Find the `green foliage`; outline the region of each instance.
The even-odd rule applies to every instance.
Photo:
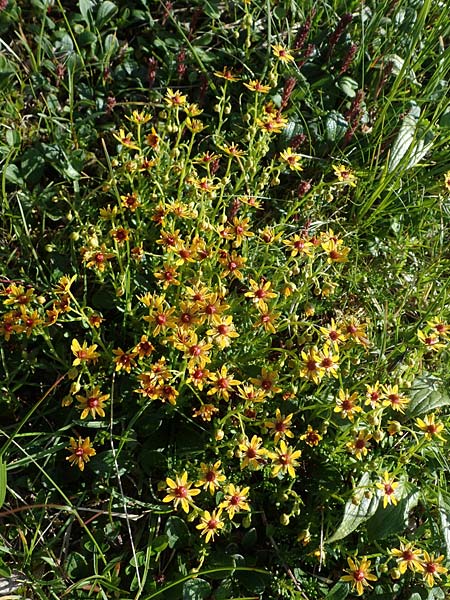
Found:
[[[210,599],[342,600],[363,592],[368,599],[431,600],[445,597],[450,554],[448,472],[450,314],[447,247],[450,187],[447,12],[429,0],[389,2],[194,1],[190,3],[103,0],[8,2],[0,2],[0,97],[2,102],[0,248],[1,422],[0,437],[0,574],[8,581],[5,593],[29,598]],[[417,561],[405,559],[410,548]]]

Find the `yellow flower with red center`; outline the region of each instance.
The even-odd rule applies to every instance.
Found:
[[[135,192],[128,194],[119,196],[121,197],[121,201],[122,207],[128,210],[130,210],[130,212],[134,213],[140,205],[141,204]]]
[[[367,430],[363,430],[358,432],[357,436],[355,437],[353,441],[347,443],[347,449],[359,460],[366,456],[370,447],[369,440],[373,437]]]
[[[218,408],[212,404],[203,404],[197,409],[193,410],[193,417],[199,417],[206,422],[210,422],[215,413],[219,412]]]
[[[280,409],[277,408],[275,414],[275,419],[272,421],[268,421],[264,422],[264,427],[270,430],[270,435],[274,435],[274,443],[277,444],[280,439],[284,439],[285,437],[292,438],[295,436],[290,429],[293,413],[286,416],[282,415]]]
[[[125,119],[126,118],[131,122],[137,125],[141,125],[146,123],[150,121],[152,118],[152,116],[144,111],[139,112],[138,110],[133,110],[132,113],[131,117],[127,115],[125,115]]]
[[[1,294],[9,297],[2,302],[6,306],[15,306],[28,305],[35,299],[34,288],[28,288],[25,292],[25,288],[21,285],[17,285],[12,282]],[[59,293],[58,288],[55,289],[55,293]]]
[[[227,365],[223,365],[220,370],[210,374],[209,379],[213,386],[208,390],[207,395],[216,395],[220,398],[228,401],[230,397],[230,392],[234,391],[233,388],[241,383],[238,379],[234,379],[234,374],[228,373]]]
[[[444,338],[448,337],[450,333],[450,325],[443,321],[438,317],[434,317],[429,321],[427,321],[427,324],[430,329],[434,330],[437,335]]]
[[[324,372],[324,374],[338,378],[339,360],[339,354],[337,350],[333,351],[333,346],[327,342],[322,349],[318,354],[320,359],[319,366]]]
[[[244,82],[243,85],[248,89],[251,91],[258,93],[266,94],[270,91],[271,87],[270,85],[266,85],[261,83],[260,80],[256,79],[255,80],[251,80],[248,82]]]
[[[390,406],[393,410],[398,411],[403,413],[405,408],[408,404],[410,400],[405,396],[399,392],[399,388],[398,385],[383,385],[382,388],[385,398],[383,401],[383,406]]]
[[[352,169],[341,164],[339,165],[333,165],[332,167],[336,176],[338,179],[338,181],[356,188],[357,179]]]
[[[188,474],[185,470],[181,475],[175,475],[175,480],[171,478],[166,478],[166,482],[167,486],[166,491],[167,495],[163,498],[163,502],[166,503],[173,502],[174,508],[176,508],[181,505],[182,510],[188,514],[190,506],[194,505],[193,497],[201,493],[201,489],[192,488],[193,483],[188,481]]]
[[[165,101],[168,106],[172,108],[178,108],[186,104],[187,100],[187,96],[182,94],[179,90],[174,91],[170,88],[168,88],[166,94]]]
[[[284,474],[288,473],[290,477],[295,477],[295,468],[299,464],[297,460],[302,454],[300,450],[295,450],[286,444],[284,440],[281,440],[278,448],[269,453],[269,457],[272,461],[272,476],[275,477],[280,473]]]
[[[234,82],[238,81],[240,79],[237,75],[233,70],[234,69],[227,67],[229,66],[224,66],[222,70],[223,71],[216,71],[215,70],[214,75],[227,81]]]
[[[404,574],[408,568],[413,572],[424,572],[424,567],[422,563],[422,551],[416,549],[412,543],[406,543],[400,542],[400,548],[395,548],[390,551],[391,555],[396,558],[398,568],[401,574]]]
[[[105,401],[109,399],[110,395],[108,394],[102,394],[99,387],[95,386],[92,390],[87,393],[86,396],[78,395],[75,397],[79,403],[78,409],[83,410],[79,418],[83,420],[90,414],[93,419],[95,419],[97,414],[101,417],[105,417],[105,413],[103,409]]]
[[[417,335],[421,343],[423,343],[430,351],[438,352],[447,346],[442,340],[440,336],[432,333],[425,332],[421,330],[418,330]]]
[[[130,374],[132,368],[136,365],[135,359],[136,353],[134,352],[125,352],[120,347],[116,349],[111,350],[116,357],[113,361],[116,365],[115,370],[118,371],[123,370]]]
[[[179,274],[175,265],[171,265],[165,262],[162,269],[154,272],[154,276],[158,281],[165,291],[171,285],[179,286],[180,282],[177,278]]]
[[[239,158],[240,157],[245,155],[246,153],[245,151],[241,149],[233,142],[234,143],[228,144],[224,143],[223,145],[219,146],[218,147],[226,154],[231,157]]]
[[[321,243],[322,249],[327,253],[327,263],[331,264],[334,263],[342,263],[348,261],[348,255],[351,248],[343,246],[342,240],[330,239]]]
[[[343,331],[347,339],[365,347],[369,347],[369,342],[366,331],[367,327],[367,323],[361,323],[354,317],[349,317],[344,320],[343,326]]]
[[[233,318],[231,315],[223,316],[213,316],[213,327],[206,331],[206,335],[211,336],[214,342],[221,350],[230,346],[233,339],[234,339],[240,336],[236,331],[233,322]]]
[[[263,327],[266,332],[269,333],[275,334],[276,332],[275,324],[281,313],[270,310],[267,304],[263,301],[257,304],[257,308],[260,314],[257,320],[252,326],[256,328],[259,327]]]
[[[71,455],[65,458],[70,462],[71,466],[77,465],[82,472],[85,466],[85,463],[89,462],[91,456],[94,456],[96,453],[95,449],[92,447],[89,436],[84,439],[80,437],[76,441],[72,436],[70,439],[70,446],[65,449],[71,451]]]
[[[324,376],[325,372],[320,366],[321,358],[318,352],[317,347],[313,347],[309,348],[308,352],[303,351],[301,352],[302,364],[299,374],[301,378],[302,377],[314,382],[314,383],[318,385]]]
[[[145,358],[149,356],[153,353],[155,349],[152,343],[148,339],[147,335],[142,335],[140,341],[133,349],[133,354],[137,354],[139,359]]]
[[[208,343],[204,340],[199,340],[198,336],[195,332],[191,332],[189,342],[184,349],[184,356],[188,361],[188,368],[192,369],[196,367],[204,368],[207,363],[211,362],[211,358],[209,352],[213,347],[212,343]]]
[[[226,478],[220,470],[221,462],[220,460],[212,464],[200,463],[200,477],[196,484],[197,487],[202,487],[206,490],[210,490],[209,491],[212,496],[218,488],[222,485]]]
[[[385,398],[384,393],[381,389],[379,381],[376,381],[374,385],[366,384],[366,399],[365,404],[370,405],[373,410],[379,407],[381,403]]]
[[[262,281],[259,283],[252,279],[249,280],[251,290],[243,294],[247,297],[251,298],[254,303],[258,304],[259,307],[263,307],[265,302],[269,299],[275,298],[278,294],[270,290],[272,285],[270,281]]]
[[[260,388],[268,395],[276,394],[282,391],[282,388],[276,384],[278,377],[278,371],[270,371],[263,367],[259,376],[255,378],[250,378],[251,383]]]
[[[235,514],[241,511],[249,511],[250,509],[248,495],[250,487],[240,488],[235,486],[234,484],[230,483],[225,490],[224,500],[220,504],[218,508],[225,509],[228,514],[228,517],[232,520]]]
[[[262,119],[256,118],[256,125],[263,131],[270,134],[277,134],[281,133],[286,126],[288,122],[288,120],[280,115],[274,117],[273,115],[267,115]]]
[[[295,61],[294,57],[291,52],[291,51],[287,49],[283,46],[279,44],[275,44],[277,45],[272,45],[272,50],[275,57],[281,62],[287,64]]]
[[[118,134],[113,133],[113,137],[120,142],[121,145],[129,149],[135,150],[139,150],[139,147],[135,141],[133,141],[133,137],[131,133],[125,133],[125,130],[121,128]]]
[[[267,397],[267,394],[262,388],[256,389],[253,384],[245,384],[238,387],[238,393],[239,397],[243,399],[246,403],[250,404],[257,403],[261,403],[265,401]]]
[[[336,348],[341,344],[342,344],[346,341],[346,337],[342,330],[340,326],[337,325],[334,319],[331,319],[331,322],[326,326],[322,326],[318,328],[323,337],[325,341],[331,343]]]
[[[214,536],[219,533],[222,528],[224,527],[224,523],[221,519],[221,509],[215,510],[210,513],[209,511],[205,510],[202,515],[200,519],[200,523],[195,527],[201,531],[201,535],[205,535],[205,541],[207,544],[210,540],[214,540]]]
[[[287,164],[290,170],[294,171],[299,172],[303,170],[301,163],[301,155],[297,153],[293,152],[291,147],[289,147],[280,153],[280,159]]]
[[[441,435],[441,433],[444,429],[444,424],[440,422],[436,422],[435,419],[436,418],[434,413],[427,415],[422,419],[417,417],[416,422],[420,430],[425,433],[425,437],[431,441],[435,437],[442,441],[447,441]]]
[[[440,580],[442,574],[446,574],[449,570],[441,564],[444,560],[445,556],[441,555],[438,557],[434,557],[434,554],[430,554],[426,551],[423,551],[423,559],[422,563],[423,567],[423,574],[424,580],[429,587],[433,587],[435,583],[435,579]]]
[[[82,260],[86,263],[86,267],[89,268],[96,269],[101,272],[105,271],[105,270],[108,265],[110,260],[114,257],[113,253],[109,252],[104,242],[101,246],[91,250],[83,246],[80,250],[82,256]]]
[[[353,392],[350,396],[350,392],[341,388],[339,391],[334,412],[341,413],[342,418],[347,418],[351,421],[353,421],[356,413],[362,412],[362,408],[358,404],[358,392]]]
[[[362,557],[359,561],[348,557],[347,560],[349,568],[344,571],[348,574],[342,576],[341,580],[351,583],[352,589],[356,589],[357,595],[362,596],[365,590],[364,588],[372,588],[368,581],[376,581],[377,578],[370,570],[371,561],[364,557]]]
[[[87,363],[91,361],[95,364],[100,354],[96,351],[97,345],[95,344],[88,346],[86,341],[84,341],[82,347],[76,338],[72,340],[71,347],[72,352],[76,357],[72,364],[73,366],[77,366],[81,364]]]
[[[305,441],[305,443],[311,447],[319,446],[318,445],[322,439],[323,439],[318,430],[314,429],[309,423],[306,432],[300,436],[300,440]]]
[[[250,441],[247,439],[243,442],[239,444],[239,449],[242,454],[241,470],[247,467],[257,470],[264,460],[264,458],[267,454],[267,450],[262,447],[262,438],[254,435]]]
[[[385,471],[382,478],[381,482],[377,482],[376,485],[383,493],[383,509],[389,504],[393,505],[397,505],[398,499],[395,494],[395,490],[399,487],[399,482],[396,482],[394,476]]]
[[[311,256],[314,249],[314,245],[303,235],[295,234],[287,239],[283,240],[283,244],[284,244],[290,249],[291,253],[291,257],[295,257],[299,255]]]

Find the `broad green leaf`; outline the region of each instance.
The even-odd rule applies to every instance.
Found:
[[[209,583],[202,579],[193,579],[184,583],[183,588],[183,600],[201,600],[208,597],[211,591],[211,587]]]
[[[401,481],[395,492],[399,502],[395,506],[390,504],[384,508],[381,501],[382,491],[380,491],[380,502],[377,511],[367,523],[367,528],[368,534],[371,539],[382,539],[394,533],[398,533],[402,531],[407,527],[409,512],[417,505],[419,497],[419,489],[410,483]]]
[[[109,0],[105,0],[99,7],[96,16],[96,26],[100,29],[107,24],[110,19],[118,12],[118,8],[113,2]]]
[[[95,4],[95,0],[79,0],[79,9],[82,16],[86,23],[89,25],[91,24],[90,17],[90,12],[92,8]]]
[[[356,81],[351,78],[347,76],[342,76],[337,83],[337,85],[342,92],[350,98],[354,98],[358,89],[359,85]]]
[[[343,600],[348,597],[350,587],[348,583],[342,581],[338,581],[340,582],[336,583],[326,596],[324,600]]]
[[[380,500],[379,496],[375,494],[368,494],[370,497],[366,497],[365,492],[368,491],[370,484],[370,475],[364,472],[354,491],[354,495],[359,501],[355,504],[351,499],[345,504],[343,520],[333,535],[324,542],[329,543],[343,539],[355,530],[362,523],[366,521],[375,514]]]
[[[421,112],[420,107],[414,102],[410,102],[410,106],[408,112],[404,117],[401,126],[389,157],[388,170],[390,172],[394,171],[406,156],[409,159],[404,169],[409,169],[418,163],[421,159],[431,148],[434,135],[429,129],[422,127],[418,127],[419,119]]]
[[[168,537],[167,535],[163,534],[158,536],[152,541],[151,545],[152,551],[158,552],[162,552],[167,547],[169,542]]]
[[[450,111],[447,111],[440,117],[439,124],[441,127],[448,128],[450,127]]]
[[[180,547],[186,544],[189,538],[189,530],[184,520],[174,515],[168,518],[165,529],[165,533],[168,539],[168,544],[171,549]]]
[[[6,463],[0,455],[0,509],[3,505],[6,497],[7,485],[7,474]]]
[[[438,498],[438,505],[441,524],[442,533],[445,541],[447,559],[450,559],[450,495],[441,491],[440,490]]]
[[[417,378],[410,389],[410,400],[405,414],[409,418],[432,412],[440,407],[450,405],[450,398],[446,391],[443,389],[441,380],[426,373],[424,376]]]
[[[253,594],[262,594],[269,583],[269,576],[258,572],[246,571],[240,571],[236,573],[236,577],[241,584],[250,592]]]
[[[335,142],[341,139],[344,135],[348,128],[348,123],[341,113],[335,111],[331,111],[326,115],[325,120],[325,138],[331,142]]]

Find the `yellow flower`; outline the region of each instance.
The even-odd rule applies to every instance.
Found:
[[[203,463],[200,464],[201,475],[199,480],[196,484],[197,487],[202,487],[206,490],[210,490],[209,491],[212,496],[216,490],[227,479],[220,470],[221,461],[219,460],[212,465]]]
[[[291,147],[289,147],[280,153],[280,159],[288,165],[291,170],[299,172],[303,170],[303,169],[300,163],[301,159],[301,155],[293,152]]]
[[[414,547],[412,543],[406,543],[400,542],[400,549],[391,549],[391,555],[397,559],[397,566],[401,574],[404,574],[408,568],[414,572],[424,572],[424,567],[422,563],[422,552]]]
[[[439,352],[441,349],[445,348],[446,344],[440,339],[439,335],[434,335],[429,333],[425,333],[423,330],[418,330],[417,335],[420,341],[429,349],[435,352]]]
[[[337,370],[339,369],[339,352],[334,353],[332,347],[329,343],[326,343],[323,348],[319,353],[320,360],[319,367],[323,370],[325,374],[338,378]]]
[[[352,170],[352,169],[341,164],[339,165],[333,165],[333,170],[339,181],[356,188],[357,179]]]
[[[220,503],[219,508],[223,508],[228,512],[228,517],[232,520],[235,514],[241,511],[249,511],[250,507],[248,503],[248,499],[249,487],[242,488],[236,487],[230,482],[225,491],[224,500]]]
[[[372,587],[368,582],[377,580],[377,577],[370,572],[371,561],[364,557],[359,561],[353,559],[349,557],[347,558],[349,569],[344,570],[349,574],[341,577],[341,581],[346,581],[352,583],[352,589],[356,589],[356,591],[359,596],[363,595],[365,587],[371,588]]]
[[[276,58],[282,62],[287,64],[291,62],[294,62],[294,57],[291,53],[291,51],[287,49],[283,46],[279,44],[277,44],[272,46],[273,53]]]
[[[190,505],[194,505],[193,496],[200,494],[201,490],[196,488],[191,489],[193,483],[188,481],[188,474],[185,470],[182,475],[176,475],[174,480],[170,478],[166,478],[167,490],[166,488],[167,495],[163,498],[163,502],[167,503],[172,501],[175,509],[180,504],[184,512],[188,513]]]
[[[399,482],[394,482],[394,477],[385,471],[382,478],[381,482],[377,482],[376,485],[383,493],[383,508],[386,508],[387,504],[397,505],[398,499],[395,495],[395,489],[399,486]]]
[[[440,337],[447,338],[450,332],[450,325],[446,323],[437,317],[433,317],[430,321],[427,321],[427,325],[437,333]]]
[[[381,401],[385,398],[384,394],[380,388],[380,384],[377,380],[374,385],[366,384],[366,399],[365,404],[370,405],[372,409],[378,408]]]
[[[447,190],[450,191],[450,171],[447,171],[444,176],[444,185]]]
[[[268,298],[269,299],[277,297],[277,293],[270,291],[271,285],[272,285],[270,281],[262,281],[258,284],[257,282],[252,279],[249,280],[251,290],[243,294],[247,297],[251,298],[253,302],[257,304],[261,307],[261,304],[266,302]]]
[[[270,91],[271,87],[270,85],[264,85],[257,79],[253,80],[250,80],[248,83],[244,82],[244,86],[250,90],[259,93],[267,94]]]
[[[425,416],[423,421],[421,418],[417,418],[416,422],[420,430],[424,432],[426,438],[431,440],[434,437],[436,437],[442,441],[447,441],[440,434],[444,429],[444,425],[440,422],[435,422],[435,413]]]
[[[359,460],[366,456],[370,447],[369,441],[372,437],[372,435],[366,431],[362,429],[358,434],[352,442],[347,442],[347,449]]]
[[[296,234],[289,238],[290,239],[283,240],[283,244],[285,244],[291,251],[291,257],[303,254],[307,256],[311,256],[314,248],[313,244],[306,237]]]
[[[342,240],[330,239],[321,243],[322,248],[327,254],[327,263],[342,263],[348,261],[348,255],[351,249],[342,245]]]
[[[305,441],[305,443],[311,447],[317,446],[322,439],[322,437],[319,433],[319,431],[314,429],[311,425],[308,425],[305,433],[300,436],[300,440]]]
[[[280,471],[284,474],[288,473],[290,477],[295,477],[295,468],[299,464],[296,459],[301,456],[301,450],[296,450],[286,445],[285,441],[281,440],[278,448],[275,448],[274,452],[269,453],[269,456],[272,461],[272,476],[277,476]]]
[[[422,563],[424,570],[424,579],[426,583],[429,587],[433,587],[436,579],[441,580],[440,574],[447,574],[448,569],[440,564],[444,559],[443,555],[435,558],[433,554],[429,555],[427,551],[423,551],[424,558]]]
[[[206,335],[211,336],[213,340],[221,350],[230,346],[233,338],[239,337],[239,334],[235,331],[235,327],[233,323],[233,317],[229,315],[221,317],[221,315],[213,317],[213,328],[206,331]]]
[[[126,115],[125,116],[128,120],[137,125],[141,125],[146,123],[152,119],[152,116],[144,111],[140,112],[136,110],[133,110],[131,117]]]
[[[76,358],[71,365],[75,366],[92,361],[95,365],[100,354],[95,351],[98,345],[94,344],[88,347],[86,340],[81,347],[77,339],[73,339],[71,345],[71,349]]]
[[[275,414],[275,421],[268,421],[264,422],[264,426],[270,430],[269,433],[274,436],[274,443],[277,444],[280,439],[284,439],[286,437],[292,438],[295,436],[290,429],[293,413],[292,413],[287,416],[282,415],[279,409],[277,407]]]
[[[139,150],[139,146],[133,141],[132,137],[133,137],[131,133],[125,133],[124,129],[120,129],[118,134],[113,134],[113,137],[119,141],[124,147],[135,150]]]
[[[263,367],[260,375],[256,378],[250,378],[251,383],[260,388],[268,395],[275,394],[281,392],[282,388],[276,385],[276,382],[278,378],[278,371],[270,371]]]
[[[241,382],[238,380],[234,379],[233,374],[229,374],[226,366],[224,364],[220,370],[214,373],[210,374],[209,379],[213,382],[213,387],[207,391],[207,395],[212,395],[214,394],[228,402],[229,398],[230,392],[233,391],[233,386],[239,385]]]
[[[262,130],[270,134],[273,133],[277,134],[281,133],[287,124],[288,120],[280,115],[275,116],[271,115],[267,115],[262,119],[257,118],[256,121],[257,126]]]
[[[215,71],[214,74],[215,75],[220,78],[224,79],[231,82],[235,82],[239,80],[240,78],[234,73],[233,69],[226,66],[224,66],[222,70],[223,71]]]
[[[339,397],[336,401],[336,405],[333,412],[341,413],[342,418],[347,418],[351,421],[355,420],[354,419],[355,413],[361,412],[362,408],[357,404],[358,393],[354,392],[350,395],[349,391],[341,388],[339,391]]]
[[[243,443],[239,444],[239,449],[243,454],[243,459],[241,463],[241,471],[247,466],[254,469],[258,469],[267,454],[267,450],[265,448],[261,448],[262,443],[262,439],[254,434],[250,442],[247,438]]]
[[[180,91],[176,90],[175,93],[172,89],[168,88],[167,91],[165,101],[169,107],[180,107],[186,104],[187,99],[187,95],[182,95]]]
[[[105,415],[103,408],[104,402],[111,396],[108,394],[101,394],[100,390],[98,386],[96,386],[85,396],[77,395],[76,398],[79,403],[78,408],[82,410],[80,417],[80,419],[85,419],[90,412],[91,417],[95,419],[97,413],[100,417],[104,417]]]
[[[235,157],[239,157],[243,156],[247,153],[246,152],[238,147],[235,143],[230,143],[232,144],[223,144],[222,146],[218,146],[223,152],[229,156]]]
[[[70,446],[66,448],[66,449],[71,451],[71,455],[65,458],[71,463],[71,466],[77,465],[82,472],[85,466],[85,462],[89,462],[91,456],[95,456],[96,452],[94,448],[92,448],[89,436],[83,440],[80,436],[77,441],[72,437],[70,439]]]
[[[385,398],[383,401],[383,406],[391,406],[392,409],[404,413],[404,407],[409,403],[409,399],[402,395],[399,391],[398,385],[384,385],[382,387]]]
[[[317,347],[314,346],[308,350],[308,354],[304,351],[301,352],[301,356],[303,363],[299,375],[311,381],[312,381],[318,385],[324,376],[325,372],[320,366],[321,357],[318,353]]]
[[[207,544],[211,539],[214,540],[214,536],[224,527],[224,523],[221,519],[221,508],[217,511],[215,510],[211,513],[205,510],[200,520],[200,524],[195,527],[201,531],[201,535],[205,535],[205,540]]]
[[[115,370],[118,371],[123,370],[130,374],[131,369],[136,365],[134,358],[137,354],[134,352],[128,353],[124,352],[120,347],[116,350],[117,349],[113,349],[112,353],[116,355],[116,357],[113,361],[116,365]]]

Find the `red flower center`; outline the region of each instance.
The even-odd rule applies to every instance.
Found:
[[[353,576],[355,580],[355,581],[360,582],[364,580],[365,578],[365,574],[363,570],[362,569],[358,569],[354,571]]]
[[[87,404],[89,408],[94,408],[98,406],[99,402],[99,401],[98,397],[89,397],[87,400]]]
[[[246,456],[250,459],[254,459],[257,455],[257,453],[255,449],[251,447],[249,448],[248,448],[246,452]]]
[[[429,562],[430,563],[426,563],[425,568],[426,572],[429,573],[434,574],[437,570],[437,566],[435,563]]]
[[[220,335],[226,335],[228,332],[229,327],[224,324],[220,324],[217,329]]]
[[[235,506],[239,504],[241,500],[241,497],[238,495],[232,495],[229,501],[230,505]]]
[[[225,378],[220,378],[219,380],[218,378],[217,384],[220,389],[225,389],[229,387],[229,383],[227,379]]]
[[[186,498],[188,494],[188,491],[186,487],[184,486],[178,486],[174,491],[174,495],[178,498]]]

